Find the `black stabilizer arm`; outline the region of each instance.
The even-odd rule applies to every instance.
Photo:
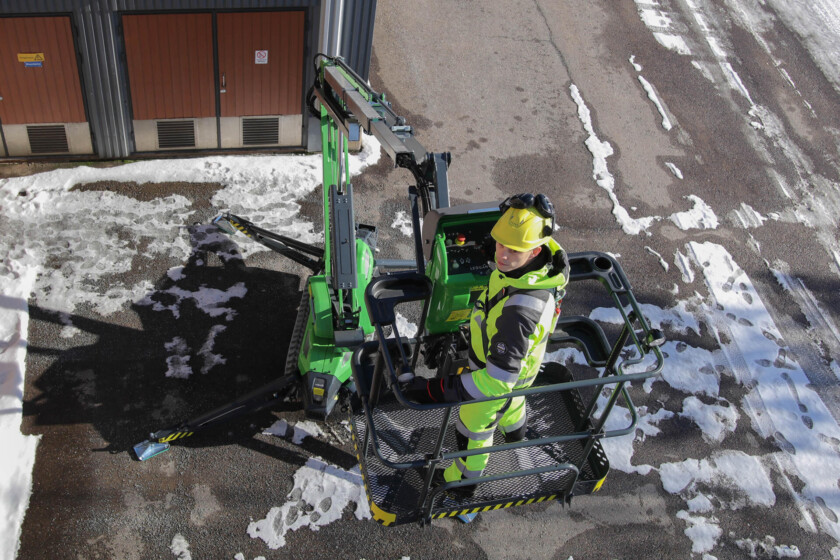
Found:
[[[246,236],[300,264],[316,273],[324,269],[324,250],[288,237],[277,234],[256,226],[252,222],[229,213],[217,217],[212,221],[215,225],[227,233],[232,234],[238,230]]]

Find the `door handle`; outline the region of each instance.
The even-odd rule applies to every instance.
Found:
[[[223,72],[221,78],[221,84],[220,88],[219,93],[226,93],[226,74],[227,73]]]

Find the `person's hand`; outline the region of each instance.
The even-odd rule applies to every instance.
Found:
[[[424,403],[432,402],[429,396],[428,389],[428,380],[422,377],[417,376],[407,382],[400,384],[400,389],[407,399],[415,402]]]

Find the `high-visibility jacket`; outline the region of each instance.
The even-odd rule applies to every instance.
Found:
[[[474,398],[502,395],[511,391],[531,384],[541,365],[549,335],[554,331],[560,312],[560,303],[568,277],[567,262],[558,243],[551,238],[548,245],[550,257],[542,268],[528,272],[518,278],[512,278],[497,270],[491,273],[488,286],[476,302],[470,318],[470,373],[462,377],[462,382],[468,394]]]

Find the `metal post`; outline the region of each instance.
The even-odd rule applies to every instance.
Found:
[[[8,149],[6,142],[4,133],[2,127],[2,120],[0,120],[0,143],[1,141],[3,146],[4,152],[3,152],[7,157],[10,155]],[[2,101],[2,97],[0,97],[0,101]]]
[[[421,511],[431,508],[431,504],[426,504],[433,475],[438,463],[440,462],[441,452],[445,438],[447,429],[451,416],[453,406],[446,407],[438,438],[432,456],[427,463],[429,467],[427,471],[423,489],[419,501]]]
[[[345,194],[344,184],[345,186],[344,169],[344,135],[342,131],[337,128],[338,138],[336,149],[336,158],[338,166],[336,181],[336,186],[338,194]]]
[[[618,360],[621,351],[630,335],[632,322],[635,321],[635,314],[631,312],[628,317],[616,342],[613,347],[604,369],[604,378],[614,374],[614,367]],[[600,391],[596,391],[589,403],[579,425],[576,427],[576,431],[583,431],[586,422],[592,414],[596,405]]]
[[[417,189],[414,185],[409,188],[409,197],[411,202],[412,216],[412,225],[415,235],[414,235],[417,269],[420,274],[425,274],[425,268],[422,245],[422,237],[419,230],[419,213],[418,200],[419,194]]]

